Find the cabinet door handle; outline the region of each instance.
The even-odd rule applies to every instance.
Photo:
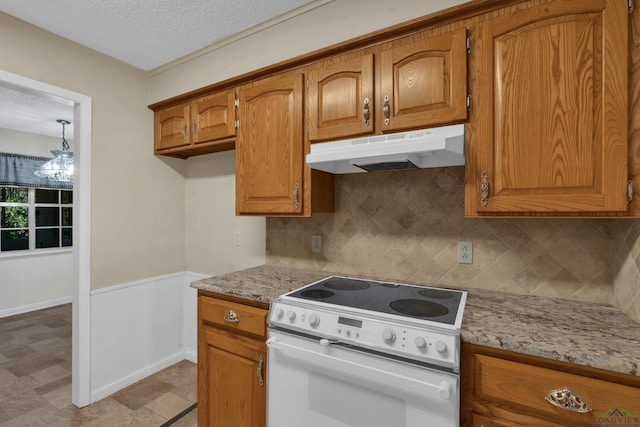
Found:
[[[365,127],[368,127],[369,125],[370,112],[369,109],[369,99],[368,97],[364,99],[363,106],[363,115]]]
[[[389,125],[390,121],[390,100],[387,94],[384,98],[383,113],[385,125]]]
[[[293,193],[293,197],[296,210],[298,207],[299,209],[299,187],[298,183],[295,183]]]
[[[197,119],[194,119],[192,126],[192,133],[194,140],[197,140]]]
[[[574,412],[583,413],[591,412],[592,410],[589,404],[581,397],[568,388],[564,387],[565,388],[556,389],[549,392],[545,398],[550,403],[555,406]]]
[[[261,355],[260,354],[257,370],[257,374],[259,381],[259,385],[262,386],[264,385],[263,373],[264,357]]]
[[[239,321],[239,319],[235,312],[231,311],[233,310],[228,310],[225,314],[223,319],[224,319],[225,322],[232,323],[238,323]]]
[[[488,175],[486,171],[486,170],[482,172],[481,179],[481,199],[483,206],[487,206],[488,202],[489,192],[489,188]]]
[[[183,138],[186,140],[187,140],[187,125],[188,124],[184,123],[182,129]]]

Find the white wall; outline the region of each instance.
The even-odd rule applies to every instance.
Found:
[[[0,317],[17,314],[71,301],[72,291],[72,251],[63,252],[31,254],[26,255],[12,252],[0,257]],[[61,138],[52,137],[0,128],[0,152],[51,157],[49,150],[54,149],[60,149]]]
[[[71,301],[72,289],[72,252],[66,252],[31,255],[0,257],[0,318],[7,316],[42,308]]]
[[[212,275],[221,274],[254,266],[264,264],[265,256],[266,225],[264,217],[243,217],[235,215],[235,150],[227,152],[194,157],[187,160],[186,209],[186,258],[187,270]],[[236,231],[240,234],[240,245],[236,245],[234,240]]]
[[[12,153],[46,157],[53,157],[49,150],[57,150],[61,149],[61,136],[58,138],[26,132],[22,132],[3,128],[0,128],[0,152]],[[73,141],[67,138],[71,146],[71,151],[73,151]]]

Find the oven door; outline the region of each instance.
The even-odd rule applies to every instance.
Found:
[[[332,344],[326,340],[316,340],[269,328],[267,367],[267,427],[457,427],[459,418],[459,377],[454,374],[443,372],[374,355]]]

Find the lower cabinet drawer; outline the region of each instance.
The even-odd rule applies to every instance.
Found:
[[[266,320],[268,311],[260,308],[245,305],[217,299],[205,296],[201,296],[198,300],[199,304],[198,308],[200,321],[227,328],[237,331],[259,336],[266,337]]]
[[[501,406],[505,405],[532,415],[564,421],[566,425],[579,426],[609,425],[619,421],[628,413],[640,418],[640,389],[587,377],[475,353],[474,358],[475,371],[474,394],[477,399],[492,401]],[[474,427],[479,425],[492,426],[508,426],[511,424],[484,424],[474,417]],[[586,408],[587,404],[592,410],[585,412],[577,412],[569,408]],[[550,392],[557,405],[550,403],[546,399]]]

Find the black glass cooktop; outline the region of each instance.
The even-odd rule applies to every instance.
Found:
[[[320,303],[326,303],[395,315],[404,316],[454,325],[462,296],[462,292],[454,290],[393,283],[338,276],[331,276],[286,295],[290,297],[314,301]]]

